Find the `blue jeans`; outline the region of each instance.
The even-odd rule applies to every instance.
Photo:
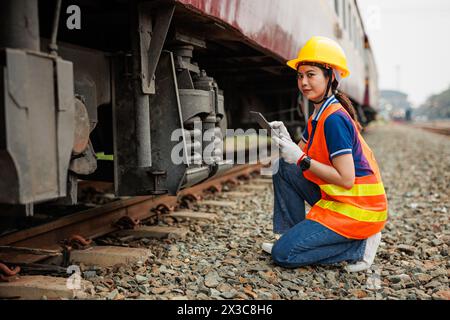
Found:
[[[312,206],[321,198],[320,187],[305,178],[301,169],[296,165],[286,163],[283,159],[279,159],[279,165],[278,172],[273,175],[274,197],[274,210],[273,221],[274,233],[283,234],[281,238],[275,243],[272,252],[272,257],[275,263],[286,268],[292,268],[314,264],[332,264],[344,261],[354,262],[362,260],[366,244],[366,240],[349,239],[314,221],[305,219],[305,200]]]

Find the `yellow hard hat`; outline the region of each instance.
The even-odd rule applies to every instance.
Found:
[[[287,65],[297,71],[300,63],[308,62],[324,64],[336,69],[340,72],[342,78],[348,77],[350,73],[347,66],[347,60],[344,52],[341,46],[335,41],[326,37],[314,36],[307,42],[303,48],[299,51],[298,58],[287,62]]]

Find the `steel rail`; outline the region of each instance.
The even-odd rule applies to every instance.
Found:
[[[161,205],[167,207],[174,207],[178,204],[179,200],[188,195],[200,195],[205,191],[213,187],[219,190],[221,184],[234,179],[240,176],[247,175],[260,170],[263,164],[255,164],[253,165],[243,165],[237,166],[229,170],[219,177],[215,177],[205,182],[182,191],[177,197],[164,195],[162,196],[152,196],[136,197],[114,201],[100,207],[90,209],[59,218],[57,220],[38,226],[4,235],[0,237],[0,246],[10,246],[28,248],[51,250],[62,250],[61,243],[70,238],[73,234],[81,235],[86,238],[95,238],[115,231],[119,229],[115,222],[124,217],[128,217],[135,220],[145,220],[157,214],[151,210]],[[30,254],[22,253],[13,255],[6,252],[0,253],[0,261],[12,263],[17,262],[35,263],[48,256],[43,255]]]

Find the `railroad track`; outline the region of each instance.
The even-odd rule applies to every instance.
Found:
[[[428,131],[434,133],[447,136],[450,136],[450,126],[441,126],[423,125],[413,125],[413,127]]]
[[[420,128],[427,131],[443,135],[448,136],[450,136],[450,128],[444,128],[426,127],[422,126],[418,128]]]
[[[220,176],[207,181],[201,184],[182,191],[177,197],[169,196],[136,197],[117,200],[102,206],[75,213],[35,227],[0,236],[0,276],[2,281],[10,281],[16,278],[21,269],[31,271],[35,274],[39,274],[41,269],[43,274],[50,272],[64,273],[66,269],[59,266],[50,266],[44,262],[53,257],[58,258],[66,263],[72,247],[87,248],[93,239],[127,229],[131,230],[138,226],[140,221],[151,219],[159,215],[183,215],[187,212],[179,207],[200,200],[204,195],[211,192],[221,192],[224,184],[239,184],[242,179],[248,180],[260,172],[262,164],[237,166]],[[93,185],[98,189],[103,189],[105,185]]]

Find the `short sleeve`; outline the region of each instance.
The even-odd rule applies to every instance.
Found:
[[[355,129],[351,121],[348,116],[344,114],[339,112],[335,112],[326,119],[324,128],[327,145],[330,156],[330,160],[338,156],[346,154],[353,154],[353,146],[356,135]]]
[[[309,142],[308,141],[309,135],[308,130],[308,126],[306,126],[303,132],[302,137],[302,141],[305,143]]]

